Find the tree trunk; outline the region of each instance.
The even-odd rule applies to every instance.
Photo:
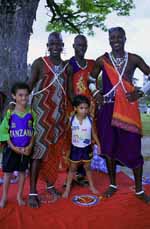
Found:
[[[15,10],[13,11],[2,10],[3,4],[1,2],[0,19],[0,91],[6,95],[8,100],[10,99],[10,91],[13,83],[19,80],[26,81],[27,77],[27,57],[28,47],[30,36],[32,32],[32,28],[33,22],[36,16],[36,11],[40,0],[27,0],[25,1],[19,0],[13,2],[10,4],[15,4]]]

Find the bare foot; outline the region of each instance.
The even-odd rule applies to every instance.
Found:
[[[6,205],[7,200],[5,199],[1,199],[0,204],[0,208],[4,208]]]
[[[148,204],[150,203],[150,196],[148,196],[143,192],[142,194],[138,195],[136,195],[137,198]]]
[[[91,192],[94,194],[99,194],[99,191],[93,186],[94,187],[90,187]]]
[[[110,186],[109,187],[103,194],[103,197],[108,198],[109,198],[114,195],[117,190],[118,189]]]
[[[17,197],[18,205],[20,206],[24,206],[26,204],[24,200],[20,197]]]
[[[64,193],[62,194],[62,198],[68,198],[70,192],[71,191],[66,189]]]

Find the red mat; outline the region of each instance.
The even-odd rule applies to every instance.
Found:
[[[134,196],[133,187],[133,181],[128,178],[127,176],[120,172],[117,177],[119,186],[118,192],[110,199],[102,199],[97,205],[89,207],[77,206],[72,201],[72,197],[77,194],[91,194],[88,188],[83,188],[76,186],[72,191],[69,199],[61,199],[54,203],[48,204],[44,204],[38,209],[32,209],[26,206],[22,207],[18,206],[15,201],[16,197],[17,185],[12,184],[10,189],[9,196],[9,200],[7,205],[5,209],[0,209],[0,229],[46,229],[115,229],[150,229],[150,205],[147,205],[139,200]],[[101,193],[105,190],[108,185],[108,179],[107,175],[95,172],[94,173],[94,179],[97,187]],[[65,177],[64,173],[61,173],[57,182],[57,187],[61,187],[64,181]],[[45,185],[39,182],[38,188],[39,192],[43,195],[44,193]],[[29,188],[28,179],[25,186],[25,198],[26,200]],[[150,186],[146,186],[145,189],[150,195]],[[2,187],[0,187],[0,195],[2,190]]]

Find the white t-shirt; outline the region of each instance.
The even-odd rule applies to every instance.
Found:
[[[92,121],[91,117],[86,117],[82,122],[82,124],[80,124],[80,123],[76,116],[70,118],[72,133],[72,145],[83,148],[91,144],[91,140],[92,126]]]

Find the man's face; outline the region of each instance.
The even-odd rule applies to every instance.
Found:
[[[124,49],[124,47],[126,39],[125,35],[120,31],[118,30],[113,30],[115,31],[111,31],[109,34],[109,42],[111,47],[113,51],[118,51]]]
[[[56,36],[52,35],[49,39],[47,46],[49,51],[52,56],[59,56],[63,49],[64,44],[63,43],[60,37],[59,39],[59,36]]]
[[[87,48],[87,43],[86,39],[85,39],[81,37],[77,37],[79,38],[75,39],[75,41],[73,45],[73,47],[75,51],[75,55],[76,55],[83,58],[86,52]]]

